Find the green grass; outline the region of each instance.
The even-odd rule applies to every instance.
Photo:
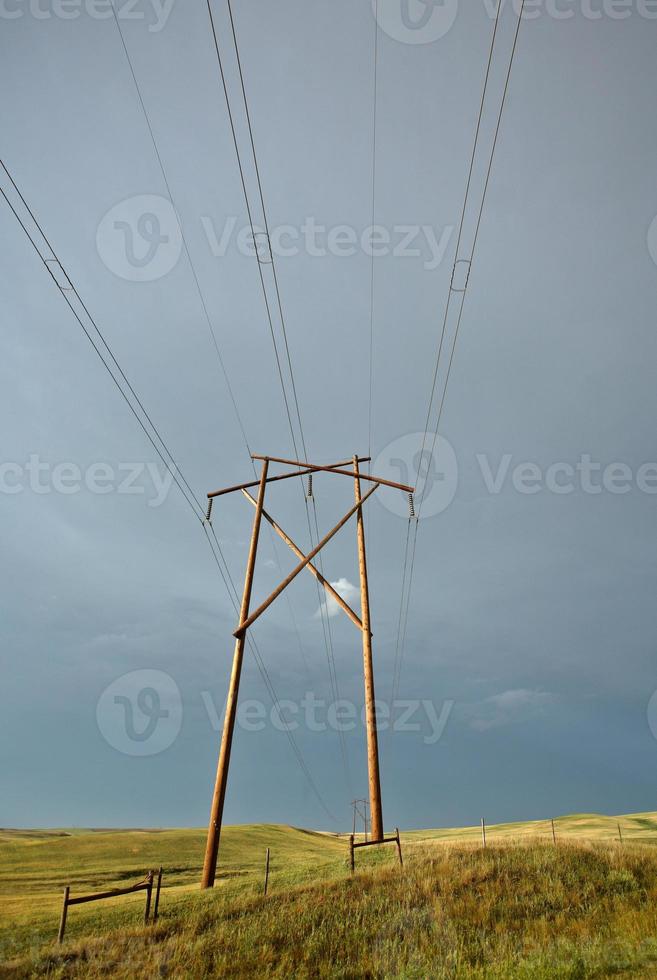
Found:
[[[48,976],[302,977],[575,978],[626,976],[657,977],[657,850],[644,844],[657,840],[657,814],[639,814],[620,818],[625,845],[614,843],[619,819],[580,814],[555,821],[559,847],[552,844],[550,822],[489,826],[487,850],[479,847],[479,827],[403,833],[405,867],[399,871],[394,846],[359,850],[355,877],[348,874],[346,838],[269,825],[223,829],[218,888],[201,894],[198,883],[205,833],[199,830],[125,831],[0,831],[0,963],[3,977]],[[165,870],[160,923],[145,930],[141,924],[143,894],[70,909],[65,945],[54,945],[63,886],[70,883],[74,894],[130,883],[161,863]],[[270,896],[261,897],[264,850],[271,847]]]
[[[162,905],[173,907],[191,893],[198,894],[206,831],[198,829],[169,830],[89,831],[0,831],[0,962],[26,949],[34,949],[56,936],[64,886],[71,885],[71,896],[122,887],[140,880],[148,869],[164,866]],[[333,873],[344,865],[345,845],[333,836],[282,826],[262,825],[223,828],[217,887],[235,894],[261,886],[265,849],[271,847],[271,886],[308,880],[312,875]],[[140,922],[146,897],[141,893],[69,909],[67,937],[73,938]]]
[[[554,818],[555,833],[559,839],[595,841],[605,841],[618,840],[618,828],[620,824],[623,841],[657,844],[657,812],[616,816],[608,816],[597,814],[576,814]],[[500,824],[485,828],[488,841],[540,839],[552,841],[552,829],[550,820]],[[410,840],[477,841],[481,841],[481,826],[477,827],[442,829],[409,832],[404,836]]]

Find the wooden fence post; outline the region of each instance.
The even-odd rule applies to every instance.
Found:
[[[156,890],[154,907],[153,916],[153,925],[157,922],[158,918],[160,894],[163,870],[161,865],[158,871]]]
[[[67,920],[67,913],[70,906],[111,899],[121,895],[134,894],[140,891],[146,891],[146,902],[144,914],[144,923],[148,925],[150,917],[154,886],[157,878],[154,912],[152,922],[156,922],[158,917],[160,892],[163,870],[161,865],[157,873],[151,869],[147,873],[144,879],[131,886],[97,893],[71,896],[71,889],[70,885],[65,886],[58,936],[58,943],[63,942]]]
[[[355,870],[354,849],[354,837],[353,833],[350,837],[350,867],[352,874]]]
[[[482,843],[482,847],[486,848],[486,829],[485,820],[482,816],[481,821]]]
[[[396,841],[397,847],[400,866],[404,867],[403,866],[402,850],[401,848],[399,828],[396,828]]]
[[[154,872],[150,870],[147,876],[146,902],[144,919],[144,923],[148,924],[150,912]]]
[[[551,819],[552,836],[553,840],[553,844],[556,846],[556,835],[555,830],[554,819]]]
[[[58,943],[63,943],[67,917],[68,901],[70,892],[70,886],[67,885],[65,888],[58,937]]]
[[[618,827],[619,839],[620,844],[623,844],[623,840],[620,823],[618,823]]]
[[[266,897],[268,889],[268,884],[270,861],[270,849],[268,846],[266,849],[265,876],[264,881],[264,894]]]

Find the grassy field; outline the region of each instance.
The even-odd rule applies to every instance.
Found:
[[[650,812],[618,816],[606,816],[598,814],[577,814],[554,818],[555,834],[560,840],[610,841],[619,839],[619,831],[624,842],[636,842],[657,844],[657,813]],[[528,840],[552,840],[552,826],[550,820],[500,824],[486,828],[487,840],[498,842],[517,839]],[[481,841],[481,826],[475,827],[412,831],[404,835],[408,841],[441,841],[477,842]]]
[[[70,885],[72,895],[128,886],[142,879],[147,869],[164,866],[162,908],[173,908],[191,892],[197,897],[207,831],[198,829],[165,830],[86,831],[76,830],[38,831],[0,831],[0,963],[18,952],[36,948],[56,936],[64,886]],[[236,896],[254,887],[262,878],[265,848],[271,847],[271,886],[303,882],[316,875],[328,876],[344,865],[345,845],[334,837],[283,826],[261,825],[223,828],[218,886]],[[67,939],[138,923],[145,904],[144,893],[71,908],[67,925]]]
[[[612,817],[577,815],[555,821],[558,846],[553,847],[550,822],[489,826],[487,849],[481,849],[479,827],[403,833],[405,868],[399,871],[394,847],[361,850],[355,877],[348,874],[346,839],[287,827],[265,825],[224,828],[218,887],[204,894],[197,889],[205,835],[202,830],[122,831],[0,831],[0,965],[0,976],[114,976],[435,977],[456,978],[657,976],[657,850],[647,845],[657,843],[657,813]],[[54,945],[64,884],[71,884],[73,894],[129,884],[160,863],[166,868],[159,924],[146,930],[141,925],[143,894],[70,909],[65,945]],[[270,896],[261,896],[264,850],[269,845],[272,854]],[[617,842],[620,821],[624,845]]]

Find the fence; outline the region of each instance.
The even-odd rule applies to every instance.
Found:
[[[144,917],[144,923],[148,924],[151,911],[152,896],[156,872],[151,869],[144,879],[134,885],[124,888],[114,889],[109,891],[87,895],[70,897],[70,886],[65,886],[58,938],[59,943],[63,942],[67,920],[68,908],[73,905],[83,904],[135,893],[141,891],[146,891],[146,901]],[[159,904],[162,876],[162,866],[157,873],[152,920],[153,924],[158,920]]]
[[[376,846],[388,843],[395,843],[397,847],[398,857],[400,866],[403,866],[403,862],[400,838],[399,829],[395,827],[395,836],[389,837],[384,837],[379,841],[371,841],[355,842],[355,835],[351,834],[349,839],[350,857],[350,865],[352,873],[355,871],[355,848]]]

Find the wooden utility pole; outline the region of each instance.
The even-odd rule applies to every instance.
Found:
[[[205,889],[214,885],[221,827],[233,734],[237,709],[238,695],[246,635],[244,631],[236,640],[219,757],[208,832],[201,887]],[[248,619],[260,527],[265,494],[268,466],[268,460],[264,459],[262,469],[258,497],[252,530],[240,616],[240,626]]]
[[[361,600],[361,612],[366,714],[368,768],[369,783],[371,839],[376,842],[383,840],[383,822],[380,781],[375,695],[373,671],[368,579],[366,557],[364,523],[361,502],[361,489],[358,458],[355,454],[353,461],[355,480],[355,499],[359,507],[357,515],[357,531]]]
[[[214,499],[241,490],[255,509],[239,622],[233,634],[236,639],[209,825],[202,879],[202,889],[212,887],[215,880],[221,828],[244,651],[248,630],[305,567],[315,577],[362,634],[364,665],[368,760],[371,815],[371,843],[384,843],[373,674],[369,599],[362,506],[381,484],[412,494],[414,488],[382,478],[359,472],[359,463],[369,461],[369,457],[352,457],[353,470],[344,469],[350,461],[343,461],[327,466],[279,458],[253,455],[252,459],[263,461],[257,501],[247,492],[255,483],[247,482],[208,493],[208,508],[205,520],[210,524]],[[339,522],[306,555],[263,508],[267,484],[298,477],[309,477],[313,474],[326,473],[353,478],[355,487],[355,503]],[[356,513],[361,593],[361,618],[355,613],[313,564],[313,559],[350,519]],[[263,516],[301,561],[254,611],[249,611],[261,521]],[[268,467],[270,462],[296,467],[295,471],[268,477]],[[372,485],[365,494],[361,495],[361,479]],[[365,806],[365,834],[367,838],[367,811]]]

